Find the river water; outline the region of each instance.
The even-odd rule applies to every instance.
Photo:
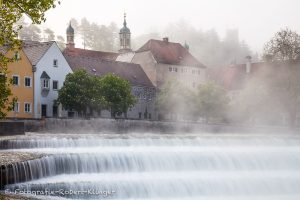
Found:
[[[15,184],[6,185],[5,192],[15,192],[25,196],[43,199],[121,199],[166,200],[170,199],[217,200],[300,200],[300,136],[292,135],[244,135],[240,134],[230,135],[176,134],[146,134],[113,135],[109,134],[95,135],[60,135],[30,136],[19,139],[9,140],[4,143],[0,143],[1,152],[35,152],[45,154],[42,158],[29,161],[13,166],[15,179]],[[26,178],[18,181],[18,177]]]

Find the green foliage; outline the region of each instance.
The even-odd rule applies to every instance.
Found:
[[[12,80],[7,77],[6,74],[7,73],[1,73],[0,76],[0,119],[2,119],[6,117],[7,116],[7,112],[11,111],[13,108],[14,103],[16,102],[16,98],[9,98],[13,95],[12,94],[10,87]],[[4,69],[3,66],[2,69]]]
[[[44,13],[52,7],[55,7],[56,0],[29,0],[25,1],[7,0],[3,0],[0,6],[0,43],[0,47],[7,46],[7,51],[13,48],[18,48],[21,43],[18,39],[18,32],[22,29],[22,25],[16,25],[16,23],[23,15],[27,15],[34,23],[39,24],[46,20]],[[9,98],[12,94],[9,86],[11,80],[7,76],[8,69],[7,68],[7,64],[14,60],[6,58],[4,54],[0,52],[0,72],[1,76],[0,91],[0,118],[4,118],[7,112],[11,110],[14,102],[15,98]]]
[[[223,119],[226,115],[226,113],[229,101],[226,94],[225,90],[215,84],[210,82],[199,86],[198,90],[190,90],[186,88],[176,80],[168,80],[164,85],[159,93],[157,97],[157,103],[158,109],[161,113],[170,115],[175,116],[180,116],[180,118],[192,120],[196,120],[199,118],[204,118],[207,122],[211,119]]]
[[[103,77],[100,82],[101,92],[103,96],[106,106],[111,112],[112,117],[115,117],[124,113],[126,114],[127,110],[131,107],[136,103],[136,99],[135,98],[131,93],[131,87],[128,81],[125,80],[117,76],[110,74],[108,74]]]
[[[264,59],[268,61],[272,61],[295,60],[300,59],[300,35],[297,33],[287,28],[283,29],[282,29],[278,32],[275,35],[270,41],[265,44],[264,49]]]
[[[228,98],[224,89],[217,85],[211,82],[206,83],[200,86],[197,93],[196,105],[197,111],[200,117],[203,117],[206,121],[207,123],[210,119],[215,118],[223,118],[226,116],[226,112],[228,108],[229,99]]]
[[[134,97],[131,93],[131,87],[129,82],[117,76],[110,74],[100,77],[88,75],[85,70],[81,69],[76,71],[72,74],[68,74],[65,81],[64,85],[59,91],[58,102],[62,104],[66,109],[70,110],[74,110],[80,113],[86,114],[88,108],[99,111],[106,109],[110,110],[113,118],[126,112],[136,102]]]
[[[16,44],[20,44],[17,38],[18,32],[23,27],[20,25],[15,28],[15,23],[25,14],[31,19],[33,23],[38,24],[42,23],[46,20],[45,16],[45,12],[52,7],[54,8],[57,0],[34,0],[22,1],[8,0],[4,0],[0,12],[0,17],[1,21],[0,26],[0,46],[6,44],[14,48]]]
[[[156,100],[157,110],[159,110],[161,117],[167,117],[164,115],[170,115],[175,117],[176,115],[180,115],[181,117],[189,115],[191,115],[192,110],[191,105],[192,100],[193,101],[194,97],[193,93],[188,89],[183,86],[178,81],[174,79],[170,79],[164,84],[159,93]]]
[[[81,69],[67,75],[65,80],[64,85],[59,91],[59,93],[58,102],[62,104],[64,108],[65,108],[69,110],[74,110],[80,113],[86,113],[88,108],[92,103],[94,80],[89,76],[85,70]]]

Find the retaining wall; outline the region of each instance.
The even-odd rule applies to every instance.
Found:
[[[25,129],[24,122],[16,121],[0,121],[0,136],[17,135],[21,135],[25,134]]]

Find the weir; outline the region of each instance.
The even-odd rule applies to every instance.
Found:
[[[41,153],[47,155],[42,158],[9,165],[1,169],[1,177],[3,188],[7,191],[26,191],[26,197],[33,197],[32,194],[40,194],[34,197],[50,199],[64,198],[73,199],[98,199],[102,198],[115,199],[240,199],[300,199],[300,137],[294,136],[271,136],[267,135],[257,136],[206,136],[188,135],[176,136],[156,135],[134,136],[130,135],[125,137],[120,136],[108,137],[91,136],[83,137],[58,137],[15,140],[0,141],[1,152],[20,152]],[[70,191],[95,191],[88,193],[75,193],[65,192]],[[49,193],[49,191],[61,191],[56,193]]]

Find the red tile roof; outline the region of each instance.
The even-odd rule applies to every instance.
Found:
[[[242,89],[245,85],[247,77],[252,77],[256,76],[259,72],[261,72],[264,67],[266,64],[262,62],[257,62],[259,63],[251,63],[251,69],[249,74],[247,74],[246,69],[246,64],[242,64],[234,65],[229,67],[221,68],[209,68],[207,72],[209,75],[209,79],[213,80],[222,85],[225,89],[232,90]]]
[[[84,69],[89,73],[93,75],[102,76],[106,74],[111,73],[116,75],[129,81],[132,85],[137,86],[141,86],[154,87],[153,85],[143,70],[140,65],[131,63],[129,63],[114,61],[105,60],[93,57],[79,56],[70,55],[64,54],[64,55],[66,59],[73,71],[80,69]]]
[[[178,65],[194,66],[197,67],[205,68],[205,66],[189,53],[189,51],[180,44],[166,41],[163,41],[151,39],[139,49],[136,51],[137,53],[147,51],[151,51],[155,60],[159,63]]]
[[[91,50],[76,48],[67,48],[62,52],[66,55],[75,56],[84,56],[97,58],[102,59],[108,60],[112,60],[115,61],[119,54],[117,53],[110,52],[106,52]]]

